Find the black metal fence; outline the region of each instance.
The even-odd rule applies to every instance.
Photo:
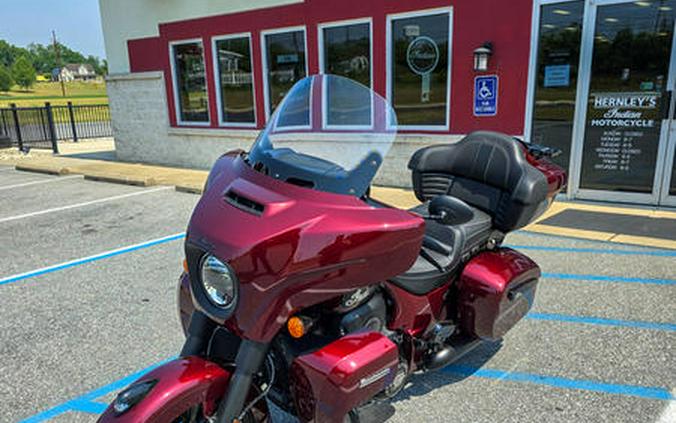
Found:
[[[108,137],[112,136],[112,132],[109,109],[108,105],[74,105],[70,102],[65,106],[53,106],[48,103],[41,107],[17,107],[13,104],[8,108],[0,108],[0,138],[9,138],[12,144],[23,150],[27,148],[51,148],[56,154],[59,150],[57,141],[71,139],[75,142],[81,139]]]

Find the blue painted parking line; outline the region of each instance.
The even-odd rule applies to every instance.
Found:
[[[93,414],[102,414],[109,405],[104,403],[91,401],[86,401],[80,400],[78,401],[71,401],[71,407],[73,411],[75,411]]]
[[[443,369],[444,372],[470,377],[486,378],[495,380],[543,385],[561,389],[567,389],[589,391],[607,394],[620,395],[666,401],[675,399],[668,389],[659,387],[650,387],[600,382],[596,381],[556,377],[529,373],[513,372],[496,369],[479,368],[457,364],[451,365]]]
[[[643,284],[666,285],[676,285],[676,280],[672,279],[626,277],[605,275],[583,274],[553,273],[542,273],[542,277],[547,278],[567,280],[595,281],[617,283],[634,283]]]
[[[79,397],[70,400],[21,421],[20,423],[37,423],[45,421],[67,412],[75,411],[96,414],[102,413],[107,405],[94,401],[96,399],[115,391],[121,390],[146,373],[174,359],[173,357],[155,364],[89,392]]]
[[[11,276],[0,278],[0,286],[39,276],[85,264],[140,250],[161,244],[181,239],[186,236],[183,232],[128,246],[87,257],[82,258],[58,264]]]
[[[676,324],[668,323],[651,322],[641,321],[634,321],[584,316],[578,316],[561,314],[541,313],[531,312],[526,315],[526,319],[549,321],[555,321],[569,323],[575,323],[606,326],[622,327],[668,331],[676,331]]]
[[[529,250],[553,252],[587,253],[598,254],[627,255],[638,255],[662,257],[676,257],[676,250],[633,250],[613,249],[591,248],[556,247],[552,246],[519,245],[513,245],[507,244],[506,247],[522,250]]]

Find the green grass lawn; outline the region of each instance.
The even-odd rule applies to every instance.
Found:
[[[20,107],[43,106],[45,102],[49,102],[53,105],[65,105],[69,100],[75,105],[98,104],[107,104],[108,100],[106,91],[105,82],[71,82],[65,83],[66,93],[66,97],[62,97],[61,86],[59,82],[37,82],[32,88],[26,91],[21,90],[18,86],[14,86],[9,92],[0,92],[0,107],[8,107],[11,103],[15,103]]]

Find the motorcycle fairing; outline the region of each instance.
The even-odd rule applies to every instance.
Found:
[[[354,196],[323,192],[282,182],[251,169],[241,154],[232,153],[221,157],[214,166],[208,188],[195,208],[188,232],[186,251],[191,278],[198,277],[199,256],[207,251],[228,262],[237,275],[240,285],[237,309],[227,323],[228,327],[242,337],[259,342],[269,342],[294,311],[348,293],[357,288],[386,280],[408,269],[416,259],[421,246],[424,229],[423,219],[408,212],[393,208],[375,207]],[[196,307],[209,314],[200,301],[195,301]],[[240,207],[231,204],[234,200],[241,201]]]

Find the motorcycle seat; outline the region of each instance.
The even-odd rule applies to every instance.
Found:
[[[445,225],[430,219],[425,220],[425,233],[420,253],[413,265],[404,273],[392,279],[394,284],[414,294],[423,295],[441,286],[454,276],[461,264],[485,246],[493,232],[491,216],[475,207],[471,207],[473,214],[472,219],[460,225]],[[430,202],[426,202],[409,210],[424,216],[429,214],[428,209]]]

